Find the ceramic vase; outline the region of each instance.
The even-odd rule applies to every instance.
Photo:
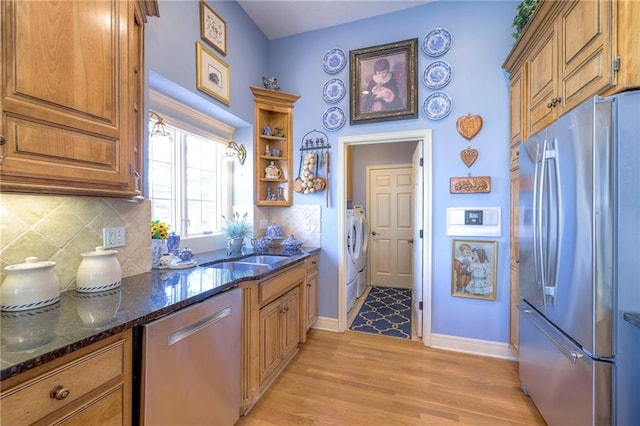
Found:
[[[161,239],[151,239],[151,268],[159,268],[162,256],[166,251],[166,241]]]
[[[242,247],[243,247],[244,239],[242,238],[229,238],[228,241],[227,248],[227,252],[230,254],[237,254],[241,253]]]
[[[177,252],[180,246],[180,235],[174,234],[176,233],[171,233],[167,238],[167,253],[174,254],[174,256]]]

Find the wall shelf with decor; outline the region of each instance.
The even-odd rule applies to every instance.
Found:
[[[255,202],[256,206],[290,207],[293,203],[293,107],[299,96],[294,94],[260,88],[251,86],[250,88],[254,96],[254,132],[255,182],[256,186],[255,195]]]

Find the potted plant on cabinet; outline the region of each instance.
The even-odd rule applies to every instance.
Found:
[[[518,39],[524,26],[527,24],[531,16],[535,11],[537,7],[540,0],[523,0],[517,7],[516,11],[516,15],[514,18],[512,26],[515,28],[515,32],[512,34],[515,39]]]
[[[244,243],[244,239],[252,236],[253,230],[253,225],[247,222],[248,213],[245,213],[242,217],[238,212],[234,212],[232,217],[229,219],[222,215],[224,222],[223,227],[222,227],[228,238],[227,249],[227,254],[240,253]]]

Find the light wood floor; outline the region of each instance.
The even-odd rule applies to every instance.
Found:
[[[307,341],[293,361],[247,415],[238,421],[237,426],[254,425],[365,425],[369,426],[396,425],[545,425],[544,421],[528,397],[521,393],[516,362],[427,348],[421,342],[350,331],[339,333],[311,329]]]

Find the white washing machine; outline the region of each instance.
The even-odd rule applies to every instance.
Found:
[[[358,272],[356,297],[359,298],[364,292],[368,283],[367,280],[367,264],[368,256],[369,234],[369,226],[363,206],[359,205],[354,206],[355,219],[358,223],[360,240],[360,253],[358,259],[358,267],[357,265]]]
[[[346,243],[347,255],[346,257],[347,263],[346,267],[347,271],[347,311],[351,310],[355,304],[358,284],[358,263],[360,252],[360,241],[361,243],[359,226],[353,209],[347,209],[347,234]]]

